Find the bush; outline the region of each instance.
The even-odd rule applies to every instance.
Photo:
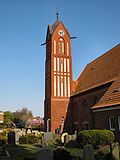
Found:
[[[92,144],[95,148],[99,146],[100,145],[106,145],[112,143],[114,139],[114,133],[112,131],[108,130],[83,130],[85,131],[81,131],[78,133],[77,140],[81,147],[83,147],[83,145],[90,144]]]
[[[62,148],[57,148],[59,149],[54,150],[54,160],[72,160],[72,157],[68,151]]]
[[[20,136],[19,140],[20,144],[35,144],[39,141],[39,137],[36,136],[32,134],[28,134]]]
[[[4,132],[1,132],[0,135],[0,142],[1,144],[5,144],[7,142],[7,138],[5,130]]]

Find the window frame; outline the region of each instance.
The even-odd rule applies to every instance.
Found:
[[[112,118],[115,118],[115,116],[109,116],[109,128],[111,131],[115,131],[115,126],[114,126],[114,128],[112,127],[112,123],[111,122],[113,122],[111,121]],[[115,124],[114,125],[115,125]]]
[[[120,132],[120,116],[118,116],[118,128]]]

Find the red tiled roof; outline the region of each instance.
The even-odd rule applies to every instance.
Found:
[[[76,88],[76,90],[74,94],[78,94],[83,92],[89,90],[107,83],[112,82],[112,84],[101,98],[98,103],[94,106],[91,108],[94,109],[103,107],[112,106],[110,105],[120,104],[120,44],[119,44],[107,52],[90,63],[88,64],[78,79],[79,82]]]
[[[112,84],[101,98],[96,105],[91,108],[93,109],[100,108],[109,106],[113,105],[117,105],[120,104],[120,76],[119,76],[116,81],[115,80]]]
[[[79,82],[77,87],[75,93],[76,94],[80,93],[86,90],[94,88],[96,86],[100,86],[100,85],[105,83],[111,81],[117,77],[120,72],[120,44],[118,44],[118,45],[98,58],[87,65],[82,73],[78,79]]]

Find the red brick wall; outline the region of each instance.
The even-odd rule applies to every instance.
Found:
[[[109,117],[111,116],[115,116],[116,117],[120,116],[120,110],[118,109],[114,109],[116,110],[111,110],[105,111],[105,110],[97,112],[93,112],[94,120],[94,128],[101,129],[109,129]],[[114,105],[113,108],[115,107]]]
[[[104,85],[104,86],[99,87],[88,91],[77,95],[71,97],[72,102],[73,106],[73,111],[72,115],[73,119],[73,127],[75,131],[76,129],[79,130],[85,129],[83,124],[84,120],[83,112],[84,108],[83,103],[85,100],[87,104],[87,111],[88,113],[87,120],[89,124],[88,125],[88,129],[92,129],[94,127],[93,120],[93,114],[91,110],[91,106],[92,108],[94,104],[94,100],[97,95],[98,99],[99,100],[104,93],[105,93],[109,86],[108,85]],[[78,113],[78,120],[76,120],[76,113]],[[74,111],[76,110],[76,105],[77,107],[78,112]]]
[[[54,132],[55,132],[55,129],[59,128],[60,124],[61,126],[62,121],[62,117],[64,117],[66,121],[66,115],[69,102],[69,99],[63,99],[65,100],[61,99],[57,99],[59,100],[52,99],[51,102],[51,107],[52,105],[51,110],[51,131]]]

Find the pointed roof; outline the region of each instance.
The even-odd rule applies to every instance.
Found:
[[[48,30],[51,35],[52,35],[57,28],[60,23],[63,25],[66,30],[66,31],[68,34],[70,36],[68,31],[64,25],[63,22],[58,19],[56,19],[56,20],[51,26],[49,23],[48,28]]]
[[[53,24],[48,26],[51,34],[53,34],[53,33],[61,22],[60,20],[59,22],[58,18]]]
[[[104,107],[109,107],[111,106],[120,104],[120,44],[119,44],[104,54],[93,61],[87,65],[81,75],[79,76],[78,81],[79,81],[75,91],[74,95],[81,94],[86,91],[93,89],[102,85],[107,84],[109,83],[110,85],[106,92],[104,93],[98,102],[98,103],[93,106],[92,109],[96,109]]]
[[[46,38],[46,42],[47,42],[48,36],[53,34],[56,29],[61,22],[57,19],[52,25],[49,24],[48,26]]]

